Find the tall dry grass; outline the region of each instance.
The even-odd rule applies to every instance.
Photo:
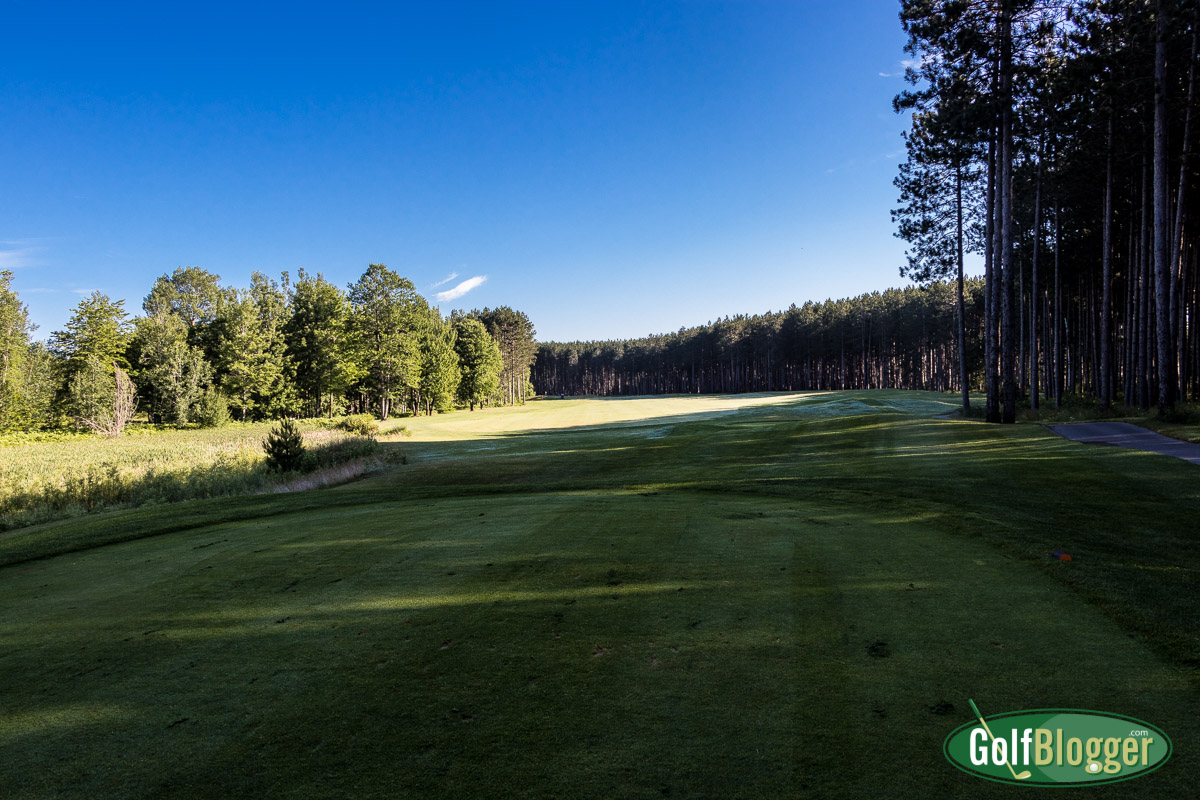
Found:
[[[268,469],[261,443],[272,424],[260,423],[201,430],[166,430],[150,426],[136,427],[117,439],[93,435],[7,436],[0,440],[0,530],[108,509],[218,496],[264,492],[302,479],[295,473],[278,475]],[[379,456],[379,446],[373,437],[350,433],[315,422],[302,424],[307,450],[302,474],[330,473],[320,486],[334,482],[332,468],[359,461],[359,475]]]

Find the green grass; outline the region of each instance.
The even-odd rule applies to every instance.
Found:
[[[236,423],[216,429],[165,429],[155,426],[135,426],[118,438],[60,432],[6,435],[0,439],[0,531],[60,518],[72,517],[109,509],[269,491],[286,484],[292,478],[272,473],[266,466],[262,443],[273,423]],[[303,423],[313,468],[326,467],[369,456],[374,449],[367,438],[328,428],[320,420]]]
[[[1177,751],[1166,768],[1134,782],[1092,789],[1090,796],[1190,797],[1199,744],[1197,677],[1200,480],[1195,466],[1175,459],[1066,442],[1031,424],[1004,427],[932,418],[957,406],[953,396],[895,392],[855,392],[783,397],[571,400],[405,421],[413,438],[383,445],[404,453],[409,464],[334,489],[137,509],[30,528],[0,537],[0,732],[0,783],[9,797],[872,797],[1008,796],[1013,790],[959,773],[940,755],[943,737],[970,717],[969,696],[987,713],[1052,706],[1096,709],[1143,718],[1171,734]],[[1076,560],[1050,560],[1061,548]]]

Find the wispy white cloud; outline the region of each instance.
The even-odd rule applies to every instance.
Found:
[[[78,288],[70,290],[74,293],[81,295],[88,295],[101,290],[97,289],[83,289]]]
[[[900,71],[887,72],[879,71],[878,75],[885,78],[898,77],[903,77],[908,69],[919,69],[928,63],[935,60],[935,57],[925,53],[920,59],[904,59],[899,62]]]
[[[451,301],[459,298],[481,285],[487,280],[486,276],[474,276],[462,282],[450,289],[436,294],[435,298],[441,302]]]
[[[13,270],[26,267],[37,266],[40,262],[37,255],[43,248],[29,244],[27,240],[10,240],[8,241],[0,241],[0,270]]]
[[[459,273],[455,272],[452,272],[444,279],[433,284],[428,288],[432,289],[445,284],[453,280],[458,277]]]
[[[20,294],[41,294],[58,293],[63,290],[53,288],[40,287],[36,288],[21,289]]]

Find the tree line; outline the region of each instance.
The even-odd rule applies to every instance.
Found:
[[[385,420],[394,413],[431,414],[459,404],[472,410],[477,406],[521,402],[526,398],[535,331],[526,314],[507,307],[453,312],[447,319],[418,294],[412,282],[380,264],[373,264],[346,290],[302,269],[294,279],[285,271],[278,282],[256,271],[248,289],[223,287],[218,276],[199,267],[182,267],[157,279],[144,299],[141,316],[131,318],[120,301],[96,291],[79,302],[64,328],[43,341],[35,339],[26,308],[12,287],[12,273],[0,271],[0,430],[26,430],[74,424],[113,433],[139,408],[151,422],[218,425],[231,418],[251,420],[371,413]]]
[[[1197,161],[1193,158],[1200,3],[1182,0],[902,0],[901,17],[913,62],[906,75],[913,88],[896,97],[895,110],[912,112],[906,158],[896,182],[902,194],[895,214],[901,235],[910,244],[905,272],[919,281],[961,275],[964,251],[983,254],[986,290],[983,339],[987,419],[1011,423],[1019,397],[1036,407],[1043,397],[1059,403],[1072,388],[1096,397],[1105,410],[1115,403],[1167,411],[1179,400],[1200,396],[1200,272],[1197,255]]]
[[[902,388],[948,391],[964,382],[954,326],[957,305],[954,287],[945,281],[926,286],[876,292],[849,299],[809,302],[778,312],[729,318],[672,333],[629,340],[540,344],[533,368],[533,382],[540,393],[580,395],[631,395],[673,393],[722,393],[795,390]],[[977,279],[965,282],[967,325],[981,334],[983,326],[983,283]],[[982,354],[969,343],[965,358],[967,383],[982,381]]]

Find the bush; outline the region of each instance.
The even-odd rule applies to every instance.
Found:
[[[337,434],[314,434],[312,438],[312,446],[303,453],[299,466],[303,471],[308,472],[324,469],[358,459],[371,457],[377,454],[380,446],[373,437],[356,435],[344,436]]]
[[[295,422],[289,419],[285,419],[269,432],[263,443],[267,464],[274,471],[291,471],[298,470],[303,466],[305,451],[302,435]]]
[[[372,437],[378,434],[379,430],[379,425],[371,414],[356,414],[345,417],[336,423],[336,427],[347,432],[359,435]]]
[[[230,422],[230,415],[227,398],[217,390],[209,388],[199,400],[196,407],[194,419],[202,428],[211,428],[222,427]]]
[[[1200,424],[1200,404],[1190,403],[1178,403],[1174,409],[1166,412],[1160,417],[1161,421],[1172,424],[1189,425],[1193,425]]]

